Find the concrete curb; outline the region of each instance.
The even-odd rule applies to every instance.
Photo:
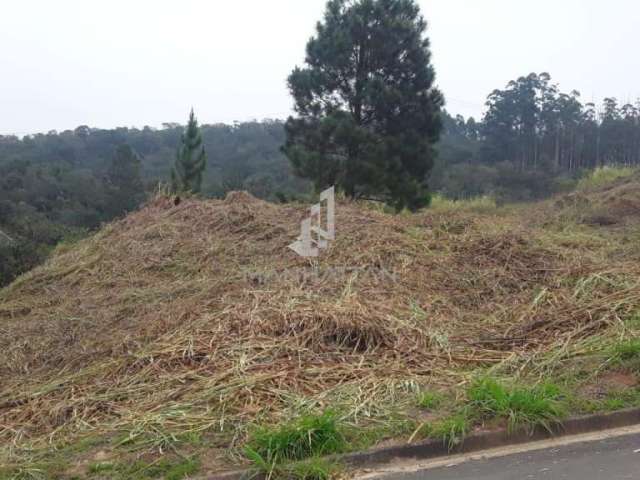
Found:
[[[451,454],[470,453],[494,448],[527,443],[546,439],[594,432],[630,426],[640,424],[640,408],[615,412],[572,418],[553,428],[551,432],[541,428],[536,428],[531,434],[523,433],[510,434],[505,430],[473,434],[465,438],[464,443],[458,447],[451,450],[441,441],[430,440],[411,444],[388,447],[375,448],[367,451],[351,453],[334,457],[336,461],[350,467],[358,468],[379,466],[400,459],[426,460],[441,457],[445,457]],[[206,480],[245,480],[253,477],[253,472],[245,470],[225,473],[207,477]]]

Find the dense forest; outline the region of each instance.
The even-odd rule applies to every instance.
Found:
[[[620,104],[610,97],[600,106],[581,102],[579,92],[562,93],[545,72],[520,78],[489,94],[486,113],[481,121],[443,114],[444,131],[437,148],[438,153],[429,181],[430,190],[452,198],[492,195],[499,201],[524,201],[542,198],[567,188],[587,169],[605,165],[637,165],[640,161],[640,104]],[[17,137],[0,135],[0,285],[8,283],[18,274],[41,262],[56,244],[79,238],[98,226],[135,208],[161,184],[168,183],[184,127],[166,123],[162,128],[121,128],[105,130],[81,126],[74,130]],[[285,142],[284,121],[265,120],[229,125],[204,125],[200,128],[208,159],[202,182],[201,195],[218,198],[232,190],[247,190],[257,197],[279,202],[310,198],[312,184],[296,177],[281,149]]]
[[[5,284],[20,272],[40,263],[54,245],[66,240],[72,241],[98,226],[135,208],[162,183],[168,183],[183,129],[181,125],[167,124],[161,129],[148,128],[102,130],[81,126],[72,131],[52,132],[27,136],[21,139],[13,136],[0,136],[0,230],[5,233],[0,236],[0,284]],[[231,190],[245,189],[260,197],[269,199],[288,198],[309,192],[308,185],[291,174],[287,161],[280,151],[284,138],[283,122],[266,120],[232,125],[205,125],[201,128],[209,166],[204,172],[202,196],[218,197]]]
[[[487,100],[487,111],[481,122],[460,117],[445,119],[445,135],[440,145],[439,161],[432,174],[431,184],[433,189],[445,195],[457,198],[490,194],[505,201],[521,201],[542,198],[566,188],[587,169],[609,165],[638,165],[640,161],[640,103],[620,105],[615,98],[606,98],[601,106],[581,102],[579,92],[562,93],[547,73],[532,74],[509,83],[505,89],[492,91]]]

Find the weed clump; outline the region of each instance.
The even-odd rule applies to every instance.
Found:
[[[420,408],[429,409],[434,409],[441,405],[443,401],[442,395],[436,392],[425,391],[419,393],[417,399],[417,403]]]
[[[469,407],[482,419],[507,419],[509,431],[514,431],[520,429],[531,431],[537,426],[541,426],[550,431],[553,425],[560,423],[562,418],[566,415],[566,410],[559,387],[549,383],[532,387],[515,387],[509,388],[491,378],[484,378],[472,385],[468,391]]]
[[[278,468],[272,473],[271,478],[281,478],[289,480],[328,480],[336,477],[341,469],[340,465],[323,458],[312,458],[307,460],[284,465]]]
[[[332,411],[327,411],[320,415],[305,415],[291,422],[276,427],[258,427],[251,434],[245,449],[246,456],[262,471],[271,471],[276,465],[291,462],[343,452],[346,447],[346,442],[339,426],[337,416]]]
[[[509,433],[521,430],[532,433],[536,427],[542,427],[550,431],[554,425],[559,424],[567,412],[566,402],[558,386],[548,383],[531,387],[519,386],[507,386],[492,378],[486,377],[474,382],[467,390],[467,399],[448,416],[434,422],[421,426],[417,432],[432,438],[442,440],[451,450],[462,443],[473,427],[488,421],[506,421]]]
[[[618,359],[622,361],[632,360],[640,358],[640,338],[635,340],[631,340],[624,342],[618,344],[613,347],[614,358]]]
[[[640,372],[640,339],[634,339],[618,343],[611,348],[611,361],[613,365],[636,372]]]
[[[447,445],[450,450],[463,443],[465,438],[471,430],[472,426],[472,420],[468,409],[464,408],[458,412],[437,422],[427,427],[427,435],[432,438],[441,439],[443,443]]]

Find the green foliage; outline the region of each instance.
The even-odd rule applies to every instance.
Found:
[[[640,338],[635,340],[631,340],[617,344],[613,347],[614,358],[618,359],[622,361],[632,360],[640,357]]]
[[[52,461],[50,462],[39,462],[17,468],[5,467],[0,464],[0,480],[46,480],[59,478],[63,478],[64,472],[69,466],[66,462]]]
[[[636,330],[640,330],[640,312],[636,312],[630,316],[625,322],[626,325],[630,328]]]
[[[274,120],[223,125],[203,125],[196,129],[168,123],[161,128],[103,130],[82,126],[72,130],[23,137],[0,136],[0,229],[16,240],[12,245],[0,238],[0,287],[12,281],[19,274],[41,263],[61,240],[78,237],[137,207],[148,192],[169,181],[176,160],[176,149],[185,137],[191,140],[201,138],[201,149],[195,149],[191,158],[196,164],[203,149],[207,152],[209,168],[194,176],[196,187],[204,196],[221,197],[231,190],[246,190],[261,198],[283,202],[309,198],[310,183],[294,176],[297,156],[304,175],[321,187],[336,182],[356,196],[386,199],[396,207],[418,208],[431,200],[425,189],[423,170],[430,171],[428,182],[436,209],[463,208],[467,203],[449,204],[448,199],[471,201],[481,211],[489,210],[490,198],[498,202],[535,200],[573,188],[589,189],[631,174],[640,162],[640,150],[637,146],[640,105],[622,105],[608,97],[600,108],[582,103],[577,92],[562,93],[547,74],[532,74],[515,80],[489,96],[489,113],[480,122],[441,111],[437,116],[445,128],[438,144],[433,148],[425,135],[416,138],[414,128],[427,126],[431,111],[408,129],[401,119],[375,123],[375,128],[365,125],[368,116],[389,113],[389,107],[411,97],[412,88],[402,86],[399,97],[391,95],[397,86],[386,84],[389,71],[368,77],[356,99],[354,87],[332,98],[333,108],[298,111],[299,118],[288,123],[293,130],[288,137],[283,122]],[[315,86],[327,86],[326,75],[319,78],[308,72],[328,72],[321,69],[344,59],[335,36],[346,32],[349,42],[367,30],[360,19],[385,12],[384,2],[392,11],[379,26],[383,30],[405,7],[410,14],[405,28],[415,50],[420,15],[413,17],[412,3],[401,0],[359,1],[353,9],[341,1],[330,2],[334,9],[309,48],[320,66],[301,69],[294,97],[302,92],[300,103],[310,107],[323,101]],[[347,105],[360,105],[363,125],[359,126]],[[337,24],[335,20],[348,11],[352,24]],[[375,47],[376,58],[382,62],[388,49]],[[375,38],[398,34],[376,29]],[[383,144],[371,148],[371,141],[383,137]],[[285,150],[291,161],[280,150],[286,142]],[[428,49],[415,58],[428,56]],[[297,129],[295,122],[305,122]]]
[[[612,411],[628,408],[635,408],[640,407],[640,388],[627,388],[626,389],[609,392],[605,401],[605,405]]]
[[[628,177],[634,174],[637,170],[633,168],[626,167],[606,166],[584,173],[586,174],[580,179],[577,189],[582,190],[586,190],[591,188],[595,188],[606,185],[613,182],[618,179]]]
[[[337,475],[341,469],[339,465],[325,458],[312,458],[308,460],[278,466],[272,473],[271,478],[281,478],[289,480],[329,480]]]
[[[337,418],[334,413],[327,411],[320,415],[309,415],[303,416],[289,423],[274,427],[258,427],[251,434],[245,449],[246,454],[261,471],[270,471],[274,465],[342,452],[346,447],[345,439],[339,427]]]
[[[202,135],[196,117],[192,108],[189,118],[185,133],[182,135],[181,144],[178,150],[177,157],[173,168],[171,172],[171,179],[172,189],[176,192],[182,192],[199,193],[202,187],[203,173],[206,166],[206,154],[203,145]]]
[[[521,429],[532,431],[537,425],[551,431],[552,426],[559,423],[568,411],[566,400],[557,386],[548,383],[531,387],[520,386],[508,387],[493,379],[487,377],[476,381],[468,388],[466,401],[457,407],[450,415],[421,427],[420,432],[431,438],[440,439],[452,449],[463,442],[475,423],[491,420],[506,420],[509,432]],[[426,396],[426,405],[433,405],[432,396]]]
[[[566,409],[563,403],[560,389],[555,385],[548,383],[532,387],[517,387],[509,388],[491,378],[483,378],[472,385],[468,392],[469,406],[480,418],[489,419],[499,418],[508,420],[508,426],[511,431],[522,428],[530,430],[537,426],[541,426],[549,430],[555,424],[559,423],[566,413]]]
[[[434,195],[432,200],[431,207],[433,210],[446,212],[449,211],[471,211],[481,213],[487,213],[497,210],[497,205],[495,199],[489,196],[484,196],[472,198],[465,200],[453,200],[440,195]]]
[[[615,365],[636,372],[640,372],[640,339],[634,339],[618,343],[613,346],[610,353],[611,362]]]
[[[98,474],[112,471],[116,468],[116,464],[112,462],[100,462],[89,465],[88,472],[89,470],[89,474]]]
[[[443,399],[442,395],[436,392],[425,391],[418,394],[417,403],[419,407],[427,409],[433,409],[438,407],[442,403]]]
[[[107,478],[115,480],[142,480],[157,479],[161,478],[165,480],[181,480],[191,476],[199,471],[200,467],[200,463],[198,459],[194,458],[185,458],[175,459],[163,458],[154,462],[147,462],[139,460],[132,462],[104,462],[91,464],[88,469],[88,478]]]
[[[285,127],[287,138],[284,150],[298,175],[313,180],[317,191],[334,184],[350,198],[375,197],[383,199],[399,211],[405,208],[416,210],[427,205],[430,200],[426,179],[435,158],[434,143],[438,140],[442,126],[439,113],[443,103],[443,96],[433,85],[435,77],[426,31],[426,24],[414,0],[329,0],[323,22],[318,24],[316,35],[307,44],[306,68],[296,68],[287,80],[294,99],[297,118],[289,118]]]
[[[152,128],[103,130],[80,127],[73,131],[34,135],[22,138],[0,135],[0,228],[16,241],[11,244],[0,237],[0,286],[7,284],[21,273],[41,263],[58,243],[67,239],[80,237],[110,220],[136,208],[148,192],[156,190],[159,183],[169,181],[177,148],[185,131],[184,127],[172,124],[158,130]],[[203,171],[202,194],[208,196],[222,196],[230,189],[244,189],[261,198],[275,199],[275,192],[280,191],[288,198],[298,198],[310,191],[307,183],[294,177],[287,160],[279,150],[285,139],[283,122],[266,120],[233,125],[205,125],[200,127],[203,145],[212,161],[211,166]]]
[[[444,135],[438,147],[440,155],[432,173],[431,184],[434,190],[453,198],[466,198],[490,194],[505,201],[525,201],[538,199],[573,188],[580,180],[581,188],[600,185],[632,172],[628,167],[640,165],[640,149],[636,148],[640,121],[640,103],[620,105],[614,98],[605,99],[599,113],[595,105],[581,102],[579,91],[561,92],[548,73],[532,73],[509,82],[504,89],[494,90],[487,98],[488,110],[482,121],[444,115]],[[583,172],[605,166],[604,170],[583,177]]]
[[[200,462],[194,459],[187,459],[182,462],[172,465],[167,471],[164,477],[164,480],[181,480],[190,476],[198,472],[200,468]]]
[[[472,422],[469,416],[467,409],[466,408],[427,427],[427,434],[432,438],[441,439],[446,444],[450,450],[463,443],[464,439],[470,431],[472,426]]]
[[[578,412],[585,414],[591,414],[601,412],[607,412],[618,411],[623,409],[640,407],[640,388],[625,388],[623,389],[615,389],[606,393],[606,397],[602,399],[589,399],[579,398],[576,406]]]
[[[197,456],[185,456],[173,454],[166,454],[154,460],[145,455],[146,460],[129,458],[112,459],[88,464],[84,473],[79,477],[69,477],[70,469],[77,470],[78,464],[77,457],[90,451],[103,450],[110,450],[111,442],[103,436],[91,436],[69,443],[65,442],[55,445],[43,452],[34,453],[18,466],[0,466],[0,480],[31,479],[35,480],[79,478],[101,480],[105,479],[114,480],[149,480],[153,479],[180,480],[188,477],[190,478],[200,470],[200,462]],[[114,457],[123,452],[112,450]]]
[[[120,145],[116,150],[111,165],[107,174],[108,183],[107,188],[107,193],[109,197],[107,209],[110,215],[108,216],[118,216],[135,209],[141,203],[144,198],[144,192],[143,183],[141,177],[141,162],[139,157],[129,145]]]
[[[36,211],[26,204],[19,204],[15,210],[16,216],[8,219],[8,224],[0,226],[12,239],[0,238],[0,288],[12,281],[20,274],[36,266],[45,260],[58,242],[71,241],[85,234],[84,229],[61,225],[50,220],[43,214]]]

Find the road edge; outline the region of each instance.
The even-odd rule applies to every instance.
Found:
[[[549,430],[539,427],[529,433],[510,433],[506,430],[476,433],[472,434],[465,438],[464,443],[450,450],[446,443],[438,440],[429,440],[409,444],[386,447],[380,447],[360,452],[355,452],[332,457],[338,462],[346,466],[354,468],[365,468],[377,467],[399,460],[427,460],[457,454],[471,453],[494,448],[504,447],[548,439],[614,429],[636,425],[640,425],[640,408],[635,408],[614,412],[590,415],[571,418]],[[255,472],[250,470],[243,470],[223,473],[201,478],[201,480],[243,480],[256,477]]]

